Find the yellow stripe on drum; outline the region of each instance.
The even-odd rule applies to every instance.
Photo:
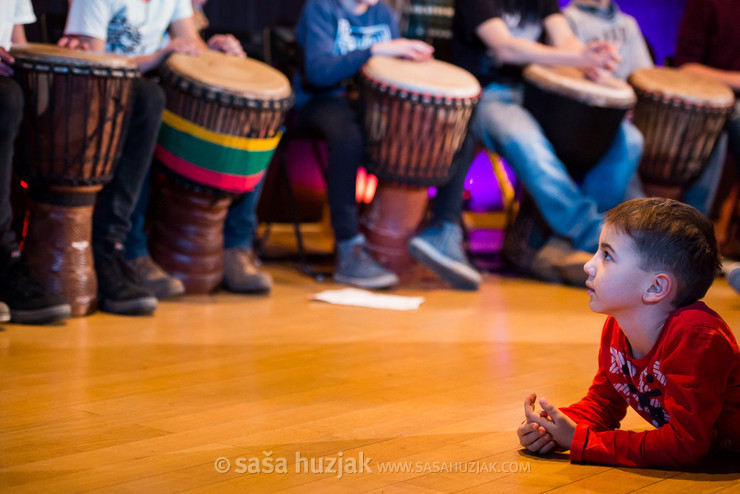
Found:
[[[222,146],[247,151],[271,151],[276,148],[280,140],[282,133],[270,138],[248,138],[216,133],[195,124],[167,110],[164,110],[162,119],[164,123],[175,129],[211,143]]]

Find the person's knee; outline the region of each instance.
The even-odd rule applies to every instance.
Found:
[[[166,105],[166,98],[164,90],[160,85],[146,79],[142,79],[136,84],[135,91],[136,103],[138,107],[157,114],[161,114]]]

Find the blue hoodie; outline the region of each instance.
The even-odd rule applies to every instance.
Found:
[[[362,15],[354,15],[345,8],[339,0],[309,0],[305,5],[296,30],[297,42],[301,51],[301,69],[294,80],[297,107],[305,104],[313,94],[340,94],[344,91],[345,81],[355,76],[370,57],[370,48],[373,44],[399,38],[398,20],[395,12],[387,5],[381,2],[371,7]]]

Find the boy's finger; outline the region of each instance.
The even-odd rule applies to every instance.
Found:
[[[560,413],[559,409],[550,403],[545,397],[540,399],[540,405],[542,406],[543,410],[547,412],[554,421],[557,417],[559,417]]]
[[[555,449],[557,445],[554,441],[550,439],[549,442],[544,445],[539,451],[540,454],[545,454],[550,452]]]

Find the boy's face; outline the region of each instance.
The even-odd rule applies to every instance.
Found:
[[[583,267],[588,276],[587,283],[590,308],[595,312],[610,315],[615,317],[637,308],[642,305],[642,296],[645,290],[650,286],[652,278],[650,273],[643,271],[640,267],[641,258],[635,248],[633,240],[629,236],[617,231],[606,223],[601,232],[598,251]]]

